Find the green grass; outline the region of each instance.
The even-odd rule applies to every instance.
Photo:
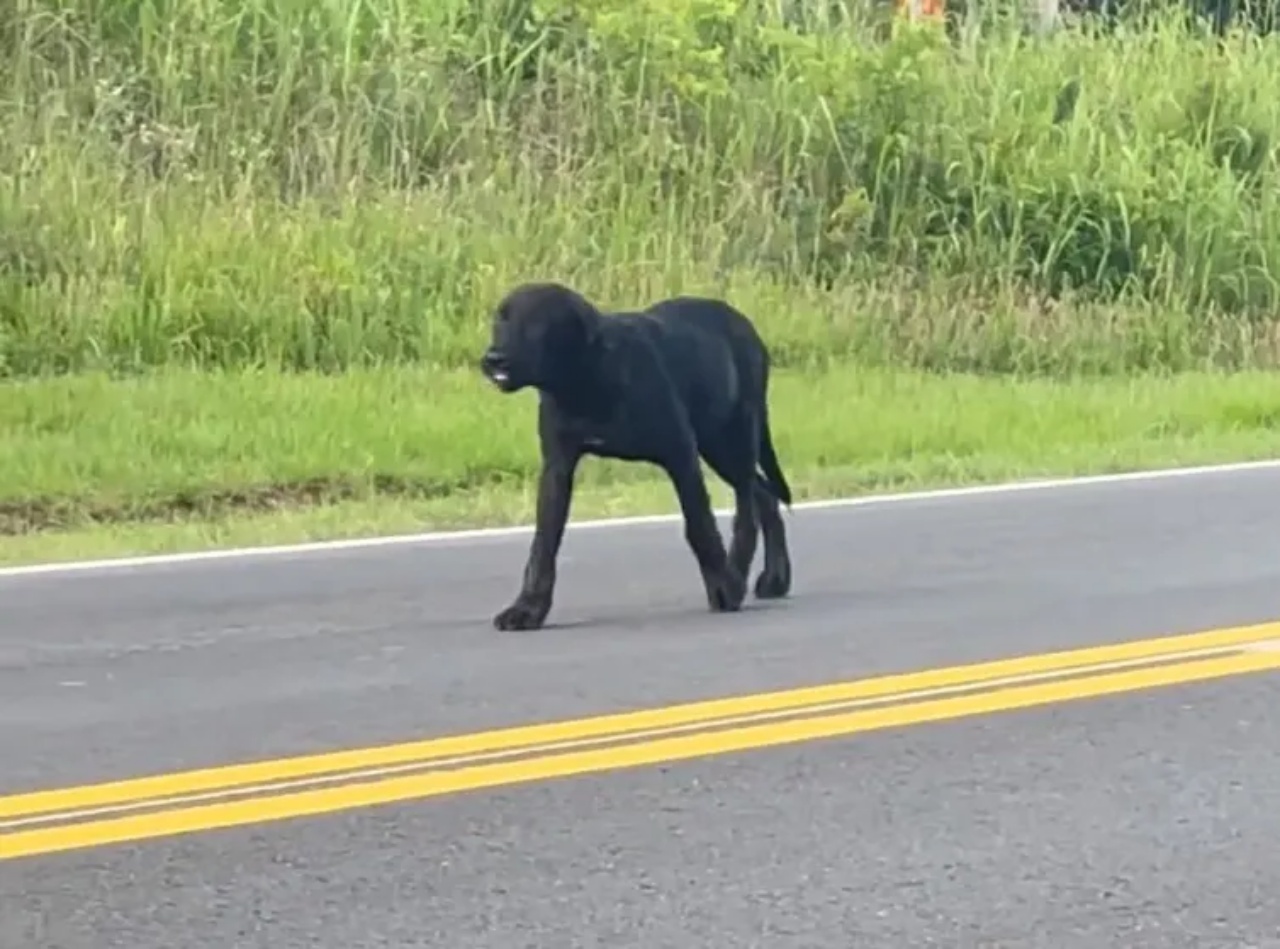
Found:
[[[780,366],[775,397],[780,446],[799,495],[1267,455],[1280,448],[1269,369],[1280,357],[1280,204],[1274,141],[1280,126],[1280,40],[1236,35],[1216,44],[1169,16],[1109,32],[1080,27],[1031,41],[996,13],[949,41],[930,27],[885,31],[861,0],[836,17],[826,0],[571,0],[545,8],[519,0],[17,0],[0,10],[0,558],[14,560],[528,519],[534,456],[529,400],[501,401],[473,373],[493,301],[515,281],[559,277],[605,305],[634,305],[675,291],[725,294],[756,318]],[[588,464],[578,514],[671,508],[670,492],[642,466]]]
[[[266,372],[211,374],[173,370],[127,383],[90,375],[13,385],[0,407],[0,436],[8,449],[1,458],[0,559],[11,561],[315,538],[449,526],[528,522],[537,463],[532,395],[503,398],[471,372],[357,369],[342,377]],[[1280,387],[1264,373],[1075,381],[1015,381],[843,368],[819,373],[781,372],[773,388],[777,446],[798,499],[875,490],[1270,456],[1280,447]],[[654,467],[592,459],[583,463],[576,516],[676,510],[671,490]],[[728,504],[728,491],[713,479],[713,495]]]
[[[91,369],[131,372],[166,365],[337,370],[359,365],[471,363],[495,296],[514,281],[542,275],[570,280],[605,304],[633,303],[676,290],[727,291],[758,316],[783,365],[801,367],[841,360],[981,371],[1054,373],[1256,366],[1258,341],[1272,340],[1280,294],[1280,205],[1274,139],[1280,124],[1280,47],[1272,37],[1208,41],[1167,16],[1142,31],[1072,29],[1034,43],[995,19],[951,44],[928,27],[879,37],[858,3],[834,20],[820,0],[569,0],[540,20],[523,0],[324,0],[19,0],[0,16],[0,374],[17,377]]]

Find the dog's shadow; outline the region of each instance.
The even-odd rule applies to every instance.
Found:
[[[591,632],[615,630],[648,631],[674,625],[680,626],[683,632],[722,631],[725,624],[746,617],[758,617],[768,613],[787,609],[787,600],[749,600],[744,602],[740,610],[735,612],[716,613],[704,608],[673,607],[658,611],[627,611],[581,615],[561,620],[548,620],[538,630],[523,631],[530,635],[549,632]]]

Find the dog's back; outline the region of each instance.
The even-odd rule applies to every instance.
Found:
[[[761,339],[749,319],[732,305],[717,299],[685,296],[659,301],[637,315],[652,330],[649,334],[673,377],[687,406],[697,414],[706,414],[717,419],[730,412],[742,398],[753,401],[761,396],[768,367],[768,354]]]
[[[747,315],[721,299],[684,296],[663,300],[638,313],[618,314],[633,329],[643,332],[650,341],[671,377],[699,439],[713,436],[732,418],[754,418],[758,433],[759,461],[766,475],[766,487],[778,500],[791,504],[790,490],[776,456],[770,431],[767,395],[770,355],[763,340]]]

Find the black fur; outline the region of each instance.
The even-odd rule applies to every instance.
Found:
[[[579,293],[559,283],[529,283],[506,294],[494,313],[491,344],[481,360],[481,370],[503,393],[533,387],[539,390],[538,426],[542,459],[535,530],[518,597],[493,620],[502,631],[541,627],[552,605],[557,556],[568,516],[577,465],[583,455],[652,462],[662,467],[671,479],[683,513],[686,539],[699,565],[711,611],[737,611],[743,602],[759,529],[764,535],[764,566],[754,588],[757,598],[779,598],[789,594],[792,567],[779,502],[791,505],[791,494],[771,442],[766,394],[770,361],[767,349],[747,317],[723,301],[690,296],[661,301],[640,312],[603,314]],[[699,464],[700,457],[735,490],[732,546],[726,555]]]

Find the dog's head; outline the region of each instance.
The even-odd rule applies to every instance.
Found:
[[[493,314],[490,344],[480,361],[480,370],[501,391],[511,393],[528,386],[550,388],[571,383],[586,366],[595,342],[600,315],[594,306],[578,293],[559,283],[529,283],[515,288],[500,301]]]

